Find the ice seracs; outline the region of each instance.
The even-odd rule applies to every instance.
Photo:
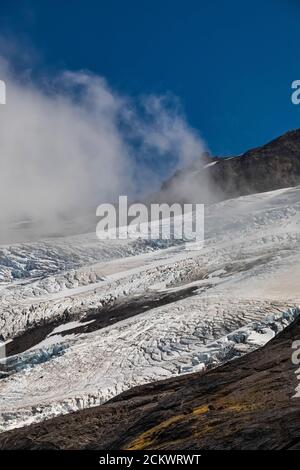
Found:
[[[0,379],[0,429],[4,430],[38,421],[75,410],[100,404],[135,385],[216,366],[263,345],[297,316],[300,300],[298,281],[300,270],[300,187],[237,198],[206,207],[204,246],[198,250],[187,250],[188,244],[178,243],[173,245],[123,241],[114,243],[100,242],[92,235],[75,237],[3,248],[0,270],[7,275],[1,286],[1,307],[0,322],[2,338],[7,341],[19,336],[19,352],[8,360],[9,376]],[[22,334],[40,330],[45,324],[49,330],[38,340],[30,339],[28,348]],[[21,266],[22,277],[14,277],[11,270]],[[29,255],[35,267],[27,272],[25,268]],[[127,305],[131,305],[135,314],[128,313]],[[98,321],[105,314],[105,325]]]

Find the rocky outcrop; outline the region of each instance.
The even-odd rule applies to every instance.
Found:
[[[195,162],[188,168],[178,171],[167,181],[163,185],[157,199],[170,202],[196,202],[207,203],[249,194],[257,193],[300,185],[300,129],[287,133],[265,145],[248,151],[241,156],[222,158],[210,158],[206,155]]]
[[[120,395],[106,404],[99,407],[84,410],[21,429],[16,429],[0,435],[0,449],[182,449],[194,450],[203,449],[300,449],[300,398],[295,397],[297,385],[296,365],[291,360],[293,351],[292,343],[300,338],[300,317],[263,348],[204,374],[199,373],[187,375],[134,388]]]

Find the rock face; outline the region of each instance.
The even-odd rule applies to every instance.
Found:
[[[204,374],[198,373],[138,387],[124,393],[102,406],[59,417],[42,423],[0,434],[0,449],[174,449],[178,450],[221,449],[296,449],[300,450],[300,398],[294,397],[298,385],[296,373],[297,366],[292,363],[292,342],[300,338],[300,317],[263,348],[250,354]]]
[[[196,202],[207,203],[229,198],[295,186],[300,184],[300,129],[288,132],[275,140],[263,146],[248,151],[240,156],[228,158],[210,158],[206,155],[190,167],[177,172],[167,181],[163,185],[158,199],[170,202]]]

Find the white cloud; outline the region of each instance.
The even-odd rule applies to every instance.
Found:
[[[162,171],[184,165],[202,153],[204,146],[200,137],[189,126],[176,105],[176,100],[164,97],[150,96],[135,100],[121,95],[111,88],[104,78],[85,72],[63,72],[41,84],[35,83],[27,72],[20,80],[3,59],[0,62],[0,79],[5,80],[7,87],[7,105],[0,107],[0,223],[4,226],[8,221],[26,218],[37,220],[54,220],[60,215],[88,207],[96,207],[99,203],[114,201],[121,193],[134,197],[142,191],[153,190],[165,175]]]

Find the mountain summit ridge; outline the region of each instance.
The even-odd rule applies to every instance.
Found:
[[[275,190],[300,185],[300,128],[289,131],[264,145],[248,150],[239,156],[217,157],[208,157],[207,154],[187,168],[178,171],[169,179],[163,183],[158,198],[163,202],[169,202],[210,203],[241,196]]]

